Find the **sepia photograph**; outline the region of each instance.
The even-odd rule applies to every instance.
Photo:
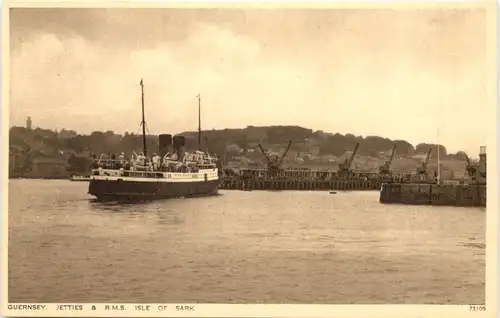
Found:
[[[497,309],[497,57],[496,2],[429,4],[408,3],[311,5],[278,3],[260,6],[198,3],[166,6],[108,6],[90,7],[62,5],[14,6],[4,8],[5,62],[2,115],[4,234],[4,310],[11,314],[41,316],[80,315],[221,316],[223,311],[203,309],[202,305],[279,305],[275,315],[264,306],[259,310],[267,316],[298,316],[297,305],[454,305],[465,315],[494,317]],[[251,308],[238,311],[234,316],[252,315]],[[320,317],[312,309],[301,313]],[[362,317],[376,313],[365,309]]]

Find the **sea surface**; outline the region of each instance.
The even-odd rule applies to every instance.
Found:
[[[202,198],[166,200],[140,204],[96,203],[87,193],[88,183],[62,180],[9,180],[9,302],[17,302],[200,303],[318,303],[341,304],[482,304],[485,300],[485,209],[391,205],[383,205],[378,202],[378,192],[314,192],[220,191],[221,195]]]

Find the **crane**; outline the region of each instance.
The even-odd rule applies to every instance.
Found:
[[[356,143],[355,147],[350,157],[346,159],[345,160],[343,164],[339,165],[339,169],[338,173],[340,177],[350,177],[348,176],[352,173],[351,169],[351,166],[356,154],[359,147],[359,143],[360,142]]]
[[[468,176],[473,180],[474,180],[476,176],[476,172],[477,168],[476,166],[472,164],[468,156],[466,154],[466,163],[467,161],[466,169]]]
[[[356,143],[356,145],[354,149],[352,154],[347,163],[347,167],[349,170],[351,166],[355,156],[359,147],[359,143]]]
[[[379,168],[380,174],[382,174],[387,175],[391,173],[390,168],[391,165],[394,157],[396,148],[396,144],[394,144],[392,150],[391,155],[388,161],[387,161]]]
[[[270,157],[264,149],[261,144],[258,145],[261,151],[265,157],[267,161],[268,165],[268,170],[271,175],[277,175],[278,173],[282,168],[283,162],[284,164],[284,159],[290,148],[293,141],[289,141],[287,147],[282,155],[278,155],[273,158],[270,158]]]
[[[430,153],[431,155],[432,148],[429,148],[425,159],[422,163],[422,166],[417,168],[417,173],[421,175],[426,173],[427,171],[427,167],[430,157]]]

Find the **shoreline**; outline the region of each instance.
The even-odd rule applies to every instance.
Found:
[[[23,176],[17,176],[13,177],[9,176],[8,179],[9,180],[29,179],[32,180],[70,180],[71,177],[70,176],[66,177],[41,177]]]

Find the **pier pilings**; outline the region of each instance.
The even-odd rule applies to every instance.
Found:
[[[360,180],[271,180],[267,179],[261,180],[239,180],[235,178],[231,179],[227,179],[222,182],[220,189],[231,190],[292,190],[315,191],[338,190],[380,190],[381,183],[380,181]]]

